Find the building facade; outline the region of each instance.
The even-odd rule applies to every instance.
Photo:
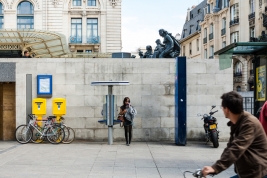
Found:
[[[103,53],[120,52],[122,47],[121,38],[121,0],[0,0],[0,29],[15,29],[19,30],[26,29],[42,30],[60,33],[66,36],[67,43],[71,52],[81,52],[88,53],[99,52]]]
[[[266,29],[263,24],[263,14],[266,14],[267,10],[267,1],[265,0],[205,0],[197,6],[193,6],[191,10],[189,9],[185,25],[182,34],[181,46],[182,50],[182,55],[188,56],[188,58],[198,58],[211,59],[218,58],[218,56],[214,56],[214,52],[215,52],[235,42],[248,42],[257,40]],[[252,64],[253,56],[251,55],[237,55],[233,56],[234,90],[242,92],[254,90],[253,82],[254,78],[253,73],[253,62]],[[198,32],[190,35],[186,32],[192,28],[196,28],[196,26],[200,26]],[[198,23],[195,22],[195,18],[198,18]],[[199,44],[198,48],[194,47]]]

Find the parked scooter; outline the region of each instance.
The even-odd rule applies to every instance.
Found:
[[[219,140],[218,142],[219,136],[219,131],[217,129],[217,119],[211,115],[219,111],[217,110],[213,112],[211,111],[217,106],[212,106],[212,108],[209,114],[210,115],[206,114],[205,113],[202,118],[204,121],[204,126],[206,138],[206,142],[207,144],[210,140],[213,144],[214,148],[218,148],[219,146]],[[198,116],[202,116],[201,114],[198,114]]]

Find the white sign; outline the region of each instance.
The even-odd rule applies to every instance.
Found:
[[[40,84],[39,82],[40,85],[39,86],[39,92],[42,93],[50,93],[50,79],[48,78],[44,78],[39,80]]]

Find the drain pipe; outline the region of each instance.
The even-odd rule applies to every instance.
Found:
[[[48,2],[47,1],[49,0],[46,0],[46,32],[48,29],[48,18],[47,20],[48,16],[47,18],[48,13],[48,9],[47,5],[48,7]]]

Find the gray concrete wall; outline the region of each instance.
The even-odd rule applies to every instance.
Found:
[[[135,119],[133,140],[147,141],[174,140],[174,91],[175,63],[175,59],[62,59],[0,59],[0,62],[16,62],[16,126],[25,123],[26,107],[26,74],[32,74],[33,78],[33,98],[36,98],[36,78],[37,74],[53,74],[53,98],[63,97],[67,99],[67,105],[66,124],[75,129],[77,138],[82,139],[87,139],[96,141],[107,140],[108,135],[106,126],[99,124],[97,121],[102,119],[101,113],[102,105],[105,101],[104,97],[108,92],[107,87],[98,86],[94,87],[90,85],[92,81],[120,80],[129,81],[131,86],[115,86],[113,90],[117,98],[117,105],[120,106],[124,97],[127,96],[131,98],[132,106],[133,104],[139,113]],[[219,71],[219,67],[218,60],[193,60],[189,59],[188,64],[188,92],[188,139],[200,139],[203,135],[203,123],[197,115],[197,113],[207,112],[212,104],[217,104],[219,112],[214,115],[217,116],[222,139],[227,139],[229,134],[229,130],[226,126],[226,121],[220,109],[220,95],[227,91],[231,91],[233,82],[232,69],[223,71]],[[124,130],[117,125],[114,128],[114,141],[122,140],[124,136]],[[52,102],[51,98],[47,100],[47,115],[52,115],[51,101]]]

